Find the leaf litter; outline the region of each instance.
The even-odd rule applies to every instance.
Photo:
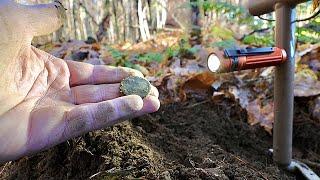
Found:
[[[93,64],[120,65],[134,68],[141,71],[151,83],[157,87],[161,92],[160,98],[162,103],[179,102],[187,100],[189,98],[195,98],[199,100],[205,100],[208,98],[214,101],[218,101],[224,98],[230,98],[238,102],[242,108],[246,109],[248,116],[248,123],[252,125],[259,124],[263,127],[271,134],[273,122],[273,76],[274,68],[271,67],[258,70],[249,70],[236,73],[222,74],[213,74],[209,72],[206,66],[206,58],[210,52],[214,52],[223,55],[222,49],[217,48],[205,47],[198,45],[191,51],[194,55],[187,58],[178,56],[171,47],[178,43],[183,36],[179,32],[173,33],[175,35],[161,34],[149,41],[136,44],[125,43],[107,48],[96,43],[90,44],[80,41],[72,41],[55,45],[51,52],[55,56],[65,59],[70,59],[87,62]],[[320,121],[319,109],[320,105],[319,97],[320,93],[320,44],[314,45],[303,45],[298,47],[296,73],[294,83],[294,93],[295,97],[310,98],[310,115],[316,121]],[[168,48],[171,49],[168,55]],[[176,55],[171,57],[172,53]],[[150,52],[151,49],[155,51]]]

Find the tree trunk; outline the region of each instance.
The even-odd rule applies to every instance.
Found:
[[[147,41],[151,36],[150,37],[149,27],[147,19],[147,6],[143,7],[142,0],[138,0],[138,11],[139,27],[142,40],[143,41]]]

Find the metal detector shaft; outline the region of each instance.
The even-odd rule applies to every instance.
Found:
[[[285,49],[287,53],[287,61],[276,68],[275,76],[274,93],[274,105],[275,117],[273,135],[273,144],[274,152],[273,157],[274,161],[280,165],[285,166],[289,166],[291,162],[292,158],[292,142],[293,120],[294,96],[293,92],[294,88],[293,81],[294,81],[295,61],[294,57],[295,53],[295,24],[291,22],[295,20],[296,15],[295,8],[289,4],[285,3],[278,3],[275,5],[276,19],[276,46]]]

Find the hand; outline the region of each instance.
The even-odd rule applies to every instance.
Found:
[[[25,6],[16,3],[12,0],[0,0],[0,7],[0,133],[0,163],[11,160],[43,150],[89,131],[100,129],[114,124],[126,119],[157,111],[160,106],[157,89],[153,87],[150,95],[143,99],[136,95],[120,97],[119,82],[126,77],[131,75],[142,76],[140,72],[126,68],[119,68],[104,66],[95,66],[83,63],[61,60],[31,46],[31,41],[34,36],[47,34],[59,28],[63,17],[64,9],[59,2],[45,5]]]

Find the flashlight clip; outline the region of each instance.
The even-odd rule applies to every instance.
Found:
[[[273,53],[275,51],[273,47],[265,47],[263,48],[249,48],[231,49],[225,49],[224,52],[225,56],[231,58],[245,56],[251,56],[267,54]]]

